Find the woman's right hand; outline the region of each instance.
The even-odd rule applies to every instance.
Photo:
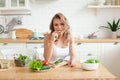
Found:
[[[52,40],[55,42],[58,38],[58,33],[55,31],[54,31],[51,36],[52,36]]]

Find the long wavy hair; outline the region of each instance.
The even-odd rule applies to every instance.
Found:
[[[69,42],[71,33],[70,32],[70,27],[67,19],[62,13],[58,13],[54,15],[51,21],[50,26],[50,32],[51,30],[50,34],[52,34],[52,32],[56,31],[54,30],[53,21],[54,19],[58,19],[63,23],[65,28],[65,32],[63,34],[63,41],[65,44]]]

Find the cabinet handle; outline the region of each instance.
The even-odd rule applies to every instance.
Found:
[[[7,45],[7,43],[3,43],[3,45]]]
[[[88,53],[87,56],[92,56],[92,54],[90,53]]]
[[[83,43],[77,43],[77,45],[81,45]]]
[[[114,42],[114,45],[117,45],[118,43],[119,42]]]

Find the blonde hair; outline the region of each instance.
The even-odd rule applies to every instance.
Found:
[[[69,26],[67,18],[61,13],[58,13],[54,15],[51,21],[50,26],[50,31],[51,29],[50,35],[53,31],[54,32],[53,20],[56,19],[61,19],[59,20],[63,22],[61,23],[63,23],[65,28],[65,32],[63,34],[63,39],[64,43],[68,43],[69,42],[71,33],[70,32],[70,26]]]

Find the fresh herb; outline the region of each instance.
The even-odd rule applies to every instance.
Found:
[[[25,55],[19,54],[19,57],[16,59],[15,60],[16,66],[25,66],[26,63],[29,59],[29,57]]]
[[[99,63],[100,61],[97,59],[89,58],[91,59],[87,59],[84,63],[91,63],[91,64],[95,63]]]

